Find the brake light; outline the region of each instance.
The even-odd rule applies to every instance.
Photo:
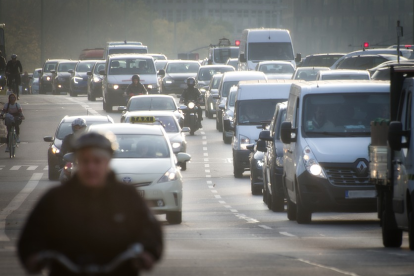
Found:
[[[364,42],[363,46],[364,48],[368,48],[369,46],[369,42]]]
[[[412,47],[412,45],[405,45],[405,49],[406,47],[407,49]]]
[[[240,40],[236,40],[235,42],[235,46],[240,46]]]

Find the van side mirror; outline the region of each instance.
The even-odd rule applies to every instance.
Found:
[[[92,76],[92,72],[90,71],[88,72],[87,73],[88,76]]]
[[[54,70],[49,71],[53,74],[56,74],[56,71]]]
[[[44,142],[53,142],[54,140],[55,139],[51,136],[46,136],[43,138]]]
[[[158,75],[164,77],[166,73],[164,69],[160,69],[158,72]]]
[[[266,152],[267,152],[267,148],[266,143],[264,140],[260,140],[260,138],[257,142],[256,149],[257,151]]]
[[[99,73],[101,75],[106,75],[106,74],[105,70],[100,70]]]
[[[234,126],[233,126],[231,121],[229,120],[224,120],[223,123],[223,127],[226,132],[234,131]]]
[[[394,121],[390,123],[388,133],[388,142],[391,149],[397,151],[401,150],[403,146],[402,142],[401,142],[403,134],[402,125],[402,123],[397,121]]]
[[[297,53],[296,55],[295,62],[298,63],[302,61],[302,58],[301,53]]]
[[[246,59],[245,54],[240,54],[239,57],[239,61],[242,62],[246,62]]]
[[[268,130],[265,130],[261,131],[259,135],[259,139],[265,141],[272,141],[272,137],[270,135],[270,131]]]
[[[284,144],[289,144],[296,141],[296,130],[292,129],[292,125],[291,122],[283,122],[281,126],[281,139]]]

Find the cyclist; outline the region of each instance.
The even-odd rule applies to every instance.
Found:
[[[8,79],[8,86],[12,88],[13,90],[13,87],[11,87],[13,80],[14,80],[16,87],[16,91],[14,91],[17,95],[17,100],[19,100],[19,94],[20,76],[23,72],[23,69],[20,61],[18,59],[17,61],[17,56],[18,55],[14,54],[11,56],[11,60],[7,62],[6,68],[6,72]]]
[[[34,273],[39,272],[45,265],[40,258],[40,252],[48,250],[58,252],[64,255],[77,265],[88,265],[92,264],[103,265],[107,264],[132,244],[141,243],[144,248],[144,252],[136,262],[127,262],[122,264],[109,275],[135,276],[142,270],[148,270],[162,257],[163,243],[161,226],[134,187],[119,182],[110,168],[110,164],[116,145],[114,136],[109,134],[85,133],[75,141],[74,150],[77,167],[76,173],[69,179],[67,183],[50,189],[39,201],[29,216],[18,242],[18,252],[20,260],[27,271]],[[74,275],[64,267],[56,263],[52,263],[49,275]]]
[[[5,122],[7,129],[7,142],[9,138],[9,134],[14,123],[17,137],[16,138],[16,142],[20,144],[20,137],[19,139],[20,129],[20,125],[23,119],[25,119],[22,109],[19,103],[16,102],[16,95],[12,93],[8,96],[8,103],[5,104],[2,111],[0,115],[2,118],[5,114]],[[6,150],[6,152],[9,152],[9,145],[7,145]]]

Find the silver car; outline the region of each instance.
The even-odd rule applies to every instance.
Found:
[[[212,119],[214,114],[216,114],[216,105],[215,103],[218,98],[218,88],[222,78],[223,74],[219,73],[218,74],[214,74],[211,79],[209,86],[205,93],[204,97],[205,107],[205,116],[211,119]]]
[[[30,91],[31,94],[39,94],[39,79],[40,75],[39,70],[42,70],[42,68],[36,68],[33,73],[32,78],[31,78],[29,83]]]

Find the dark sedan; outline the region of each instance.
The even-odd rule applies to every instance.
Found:
[[[54,77],[54,73],[56,69],[57,64],[62,61],[69,61],[67,60],[61,59],[58,59],[54,60],[46,60],[42,68],[43,69],[38,71],[39,75],[40,73],[39,80],[39,94],[45,94],[48,92],[52,92],[53,88],[52,87],[52,81]]]
[[[95,101],[97,97],[102,97],[102,76],[99,72],[103,70],[105,70],[105,61],[98,61],[94,66],[90,72],[87,72],[88,78],[88,82],[87,86],[88,92],[87,91],[88,100],[93,101]]]
[[[71,74],[68,70],[74,70],[78,61],[60,61],[56,66],[56,70],[53,70],[52,72],[54,76],[52,79],[52,92],[55,96],[56,95],[60,94],[60,92],[67,92],[70,90],[70,86]]]
[[[70,95],[71,97],[75,97],[79,94],[87,94],[88,86],[87,88],[88,81],[88,77],[87,73],[90,72],[97,61],[89,60],[85,60],[83,61],[78,61],[80,62],[76,65],[75,70],[70,70],[71,72],[70,91]]]
[[[192,77],[196,78],[200,67],[199,61],[181,60],[177,60],[175,61],[168,61],[167,66],[166,64],[165,70],[159,70],[159,75],[163,76],[162,77],[162,81],[161,92],[163,94],[182,94],[183,90],[187,88],[186,82],[187,78]]]

